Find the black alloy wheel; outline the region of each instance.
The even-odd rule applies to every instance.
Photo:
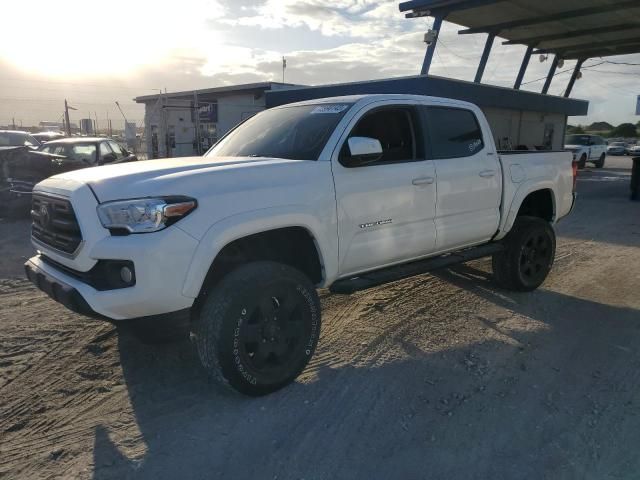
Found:
[[[524,284],[534,284],[543,281],[547,274],[547,269],[552,260],[552,254],[551,239],[545,230],[538,230],[532,232],[525,240],[521,251],[519,271]]]
[[[192,335],[202,364],[210,377],[219,383],[251,396],[265,395],[281,388],[292,382],[304,369],[313,355],[318,341],[321,323],[319,298],[312,282],[301,272],[287,265],[268,261],[261,261],[242,265],[225,276],[205,297],[192,326]]]

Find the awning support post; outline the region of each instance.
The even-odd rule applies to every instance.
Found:
[[[541,93],[543,94],[547,94],[553,78],[557,69],[560,58],[558,55],[555,55],[550,69],[544,85]]]
[[[565,92],[564,95],[565,98],[568,98],[570,95],[582,66],[586,59],[578,59],[571,77]]]
[[[443,16],[437,16],[434,20],[432,30],[436,32],[435,38],[433,40],[427,47],[421,71],[421,75],[427,75],[429,71],[432,61],[441,27],[443,19]]]
[[[528,46],[524,57],[518,74],[514,85],[514,89],[519,90],[521,86],[523,80],[534,48],[533,46]]]
[[[495,34],[491,33],[487,37],[485,45],[478,68],[476,74],[474,81],[476,83],[480,83],[490,54],[495,37]]]

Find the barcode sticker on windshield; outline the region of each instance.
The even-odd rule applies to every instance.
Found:
[[[335,114],[340,113],[347,109],[349,105],[341,104],[334,104],[330,105],[324,105],[318,106],[311,111],[310,114]]]

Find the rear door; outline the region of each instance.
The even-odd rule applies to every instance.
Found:
[[[592,137],[591,153],[590,155],[592,160],[598,160],[602,154],[606,154],[606,144],[603,138],[598,136]]]
[[[437,176],[437,202],[435,219],[438,251],[449,250],[487,241],[497,232],[500,216],[500,205],[502,190],[502,174],[497,153],[494,148],[489,129],[480,111],[456,106],[429,106],[424,109],[429,134],[427,144],[434,162]]]
[[[343,134],[332,159],[332,166],[337,199],[340,269],[341,275],[359,272],[423,256],[434,251],[435,245],[435,225],[434,221],[436,197],[435,172],[434,163],[426,157],[424,141],[423,124],[418,105],[406,104],[379,105],[366,107],[356,115]],[[379,161],[358,167],[347,167],[344,162],[345,144],[350,136],[370,137],[379,140],[383,148],[383,156]]]

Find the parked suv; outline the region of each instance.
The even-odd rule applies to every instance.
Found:
[[[565,149],[572,152],[576,161],[578,162],[578,168],[585,168],[587,161],[593,162],[596,168],[602,168],[605,162],[607,146],[606,141],[600,136],[584,134],[569,135],[565,139]]]

